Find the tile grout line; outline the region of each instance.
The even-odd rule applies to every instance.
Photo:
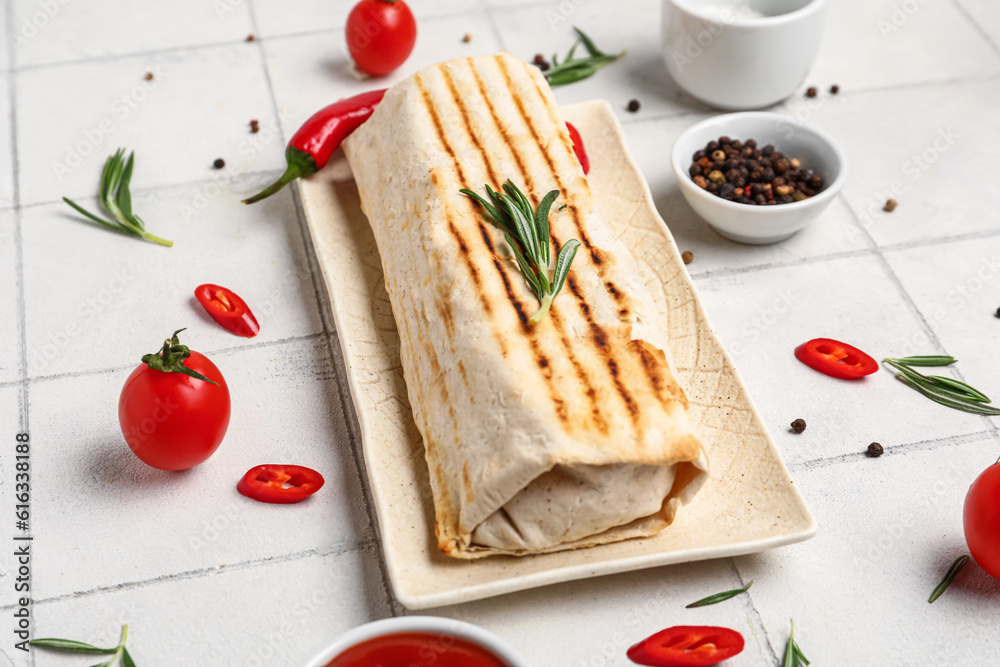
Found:
[[[865,248],[858,250],[845,251],[824,255],[807,257],[781,262],[773,262],[728,269],[710,270],[699,273],[689,273],[690,278],[698,280],[732,276],[774,269],[789,268],[817,262],[823,262],[874,255],[876,248]]]
[[[952,0],[952,4],[957,10],[964,17],[974,30],[980,34],[982,38],[986,41],[997,54],[1000,55],[1000,45],[995,41],[974,16],[972,16],[959,0]]]
[[[236,46],[247,43],[246,38],[239,38],[168,47],[100,56],[95,56],[15,66],[8,66],[7,70],[0,70],[9,73],[32,71],[83,64],[102,63],[131,58],[142,58],[174,54],[186,51],[199,51],[215,48]],[[248,3],[248,8],[255,43],[342,32],[345,28],[346,22],[333,27],[264,36],[258,32],[254,8]],[[428,16],[417,17],[418,22],[433,22],[439,20],[449,19],[471,14],[467,9]],[[12,51],[13,46],[7,50]]]
[[[496,19],[494,8],[489,5],[485,0],[480,0],[479,4],[481,11],[485,13],[488,18],[491,31],[498,44],[502,50],[507,50],[506,44]]]
[[[34,600],[33,605],[48,604],[98,595],[148,587],[159,584],[200,578],[208,575],[239,571],[276,564],[302,561],[311,558],[322,558],[339,556],[373,546],[373,540],[363,540],[347,546],[342,545],[321,551],[313,549],[246,561],[233,564],[201,568],[164,575],[147,579],[104,586]],[[1,611],[13,609],[14,605],[0,606]]]
[[[762,617],[753,600],[752,595],[748,589],[747,594],[747,600],[755,622],[763,634],[765,645],[772,660],[772,664],[782,664],[779,659],[763,621]],[[731,567],[738,579],[740,587],[746,587],[746,583],[736,563],[736,558],[730,557],[728,560]]]
[[[318,262],[303,210],[299,188],[296,183],[292,188],[292,196],[300,231],[308,257],[309,269],[313,280],[314,294],[326,334],[327,347],[336,377],[337,392],[341,405],[341,410],[348,432],[349,444],[363,498],[370,529],[373,533],[373,538],[378,547],[378,559],[380,575],[387,606],[393,616],[399,615],[396,601],[391,589],[374,503],[367,483],[363,459],[358,450],[361,445],[360,428],[352,401],[346,388],[346,369],[342,368],[344,362],[340,345],[333,345],[332,338],[335,334],[339,342],[339,334],[333,330],[332,319],[328,320],[325,311],[326,291],[322,276],[318,272]],[[267,61],[266,52],[262,44],[257,44],[261,57],[261,64],[272,105],[272,112],[278,118],[278,103]],[[258,29],[254,4],[251,0],[247,7],[255,34]],[[284,141],[284,131],[279,123],[279,134]]]
[[[19,431],[30,434],[30,407],[28,377],[26,307],[24,280],[23,249],[23,240],[21,226],[19,158],[17,138],[16,73],[12,70],[6,74],[8,87],[7,91],[10,117],[9,125],[12,169],[12,188],[15,259],[15,272],[17,284],[19,333],[20,343],[20,373],[21,377]],[[6,24],[9,28],[14,25],[13,3],[7,2],[4,6]],[[15,64],[15,50],[13,41],[8,39],[6,44],[8,65]],[[28,613],[32,631],[35,627],[34,603]],[[29,652],[29,662],[32,667],[36,664],[35,652]]]
[[[918,451],[928,451],[946,447],[976,442],[994,436],[990,429],[970,433],[918,441],[885,447],[885,454],[900,454]],[[790,465],[789,469],[794,473],[805,471],[810,471],[843,463],[862,460],[868,458],[864,451],[846,453],[832,457],[814,459]]]
[[[859,216],[853,207],[848,206],[849,211],[855,221],[875,244],[874,253],[887,275],[896,287],[898,292],[910,311],[917,319],[925,333],[933,345],[939,350],[947,352],[942,342],[923,313],[905,287],[867,227],[862,224]],[[988,415],[980,415],[980,420],[986,424],[989,432],[993,435],[994,439],[1000,439],[1000,430]],[[960,381],[965,381],[964,373],[957,369],[952,370]]]
[[[223,356],[247,350],[265,349],[293,343],[318,339],[326,336],[325,332],[317,332],[315,333],[288,337],[271,341],[264,341],[256,343],[250,343],[234,347],[204,350],[205,356]],[[102,368],[78,371],[36,377],[27,379],[28,384],[73,378],[101,375],[133,369],[136,364],[129,364]]]
[[[140,195],[155,194],[174,189],[182,189],[214,184],[222,189],[226,187],[244,185],[251,179],[267,176],[271,178],[281,174],[282,170],[278,168],[247,171],[239,171],[235,170],[224,172],[224,178],[217,178],[211,175],[196,179],[174,183],[165,183],[138,188],[130,187],[130,191],[133,201]],[[62,198],[36,201],[19,205],[19,209],[23,210],[55,205],[63,202]],[[97,201],[97,195],[87,194],[73,197],[78,201]]]

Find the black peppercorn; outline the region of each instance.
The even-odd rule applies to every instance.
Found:
[[[705,157],[705,151],[701,149],[694,153],[692,157],[692,161],[695,162],[699,161],[702,157]]]
[[[213,167],[216,169],[221,169],[225,167],[225,161],[221,158],[217,158],[213,163]]]
[[[798,433],[802,433],[806,428],[806,421],[800,418],[791,422],[791,428],[793,432]]]
[[[834,95],[835,95],[839,93],[839,85],[834,85],[830,86],[829,92]]]
[[[817,93],[817,89],[814,87],[809,87],[805,93],[806,97],[811,98],[812,98],[816,97]]]
[[[1000,317],[1000,308],[998,308],[996,312],[996,315],[999,319]]]
[[[867,456],[874,458],[881,456],[884,452],[884,448],[879,442],[873,442],[868,445],[867,451]]]
[[[706,146],[706,152],[712,152],[720,148],[718,141],[710,141]]]
[[[633,99],[628,102],[627,109],[630,112],[637,112],[640,108],[640,103],[637,99]]]
[[[694,256],[691,251],[684,251],[682,254],[682,261],[686,264],[690,264],[693,260]]]

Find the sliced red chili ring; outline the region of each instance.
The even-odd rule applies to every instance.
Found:
[[[744,648],[744,639],[740,633],[725,627],[705,626],[675,626],[661,631],[634,645],[627,652],[629,659],[634,663],[656,667],[705,667],[716,664],[741,652]]]
[[[795,356],[801,361],[810,367],[829,376],[842,379],[856,379],[875,373],[879,367],[878,363],[870,356],[857,348],[845,343],[833,339],[823,338],[816,338],[799,345],[795,350]]]
[[[324,485],[325,479],[316,471],[304,466],[279,464],[263,464],[250,469],[237,484],[237,490],[243,495],[261,502],[283,504],[298,503],[312,495]]]
[[[260,330],[260,326],[244,300],[229,289],[211,284],[204,284],[197,287],[194,292],[197,299],[215,321],[226,330],[236,335],[250,338],[256,336]]]
[[[590,166],[589,159],[581,136],[576,127],[567,121],[566,125],[572,141],[574,151],[580,163],[585,175],[589,174]]]

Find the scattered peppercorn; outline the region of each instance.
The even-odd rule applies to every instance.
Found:
[[[251,133],[258,133],[259,131],[259,121],[253,118],[250,122],[250,129]]]
[[[1000,308],[998,308],[996,312],[996,315],[999,319],[1000,317]]]
[[[147,72],[144,77],[145,81],[150,81],[154,79],[154,74],[151,72]]]
[[[221,158],[217,158],[213,163],[213,167],[216,169],[221,169],[225,167],[225,161]]]
[[[879,442],[873,442],[868,445],[867,451],[867,456],[874,458],[881,456],[884,452],[884,448]]]
[[[806,428],[806,421],[800,418],[791,422],[791,428],[794,433],[802,433]]]
[[[463,36],[462,41],[464,43],[468,43],[472,41],[473,37],[471,33],[467,33]]]
[[[694,257],[693,252],[689,251],[684,251],[681,256],[682,260],[685,265],[692,263]]]
[[[835,84],[831,86],[829,90],[830,94],[831,94],[835,95],[839,93],[839,85]]]
[[[630,112],[637,112],[640,108],[640,103],[637,99],[633,99],[628,102],[627,110]]]
[[[884,208],[885,212],[891,212],[895,210],[899,204],[895,199],[891,198],[886,201]]]
[[[251,42],[255,41],[255,36],[253,33],[249,33],[251,34],[248,34],[245,41],[247,42]]]
[[[817,96],[817,91],[816,87],[809,87],[805,93],[806,97],[811,98],[813,98]]]
[[[694,183],[699,187],[726,200],[751,205],[772,205],[799,202],[813,196],[822,190],[825,184],[823,177],[809,169],[803,168],[800,159],[787,157],[769,144],[759,148],[756,140],[750,139],[744,141],[726,136],[721,136],[693,154],[688,171]]]

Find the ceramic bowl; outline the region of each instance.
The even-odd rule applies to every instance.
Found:
[[[477,626],[461,621],[442,617],[422,616],[402,616],[375,621],[357,627],[341,635],[305,665],[305,667],[325,667],[332,660],[346,650],[364,641],[381,636],[400,633],[425,633],[441,637],[444,645],[452,638],[458,638],[479,646],[491,652],[509,667],[531,667],[528,661],[509,645],[493,634]]]
[[[680,87],[703,102],[727,110],[754,109],[771,105],[789,96],[803,83],[817,56],[824,26],[827,0],[663,0],[661,41],[667,68]]]
[[[698,123],[689,128],[676,140],[672,153],[672,166],[685,199],[700,217],[724,237],[743,243],[754,244],[768,244],[784,240],[803,228],[823,212],[843,187],[848,171],[847,156],[833,138],[823,131],[780,114],[765,112],[742,112],[717,116]],[[727,136],[744,141],[755,138],[760,148],[769,143],[787,157],[800,159],[803,166],[823,176],[825,188],[814,196],[799,202],[769,206],[755,206],[725,200],[706,191],[696,185],[689,174],[692,154],[720,136]]]

